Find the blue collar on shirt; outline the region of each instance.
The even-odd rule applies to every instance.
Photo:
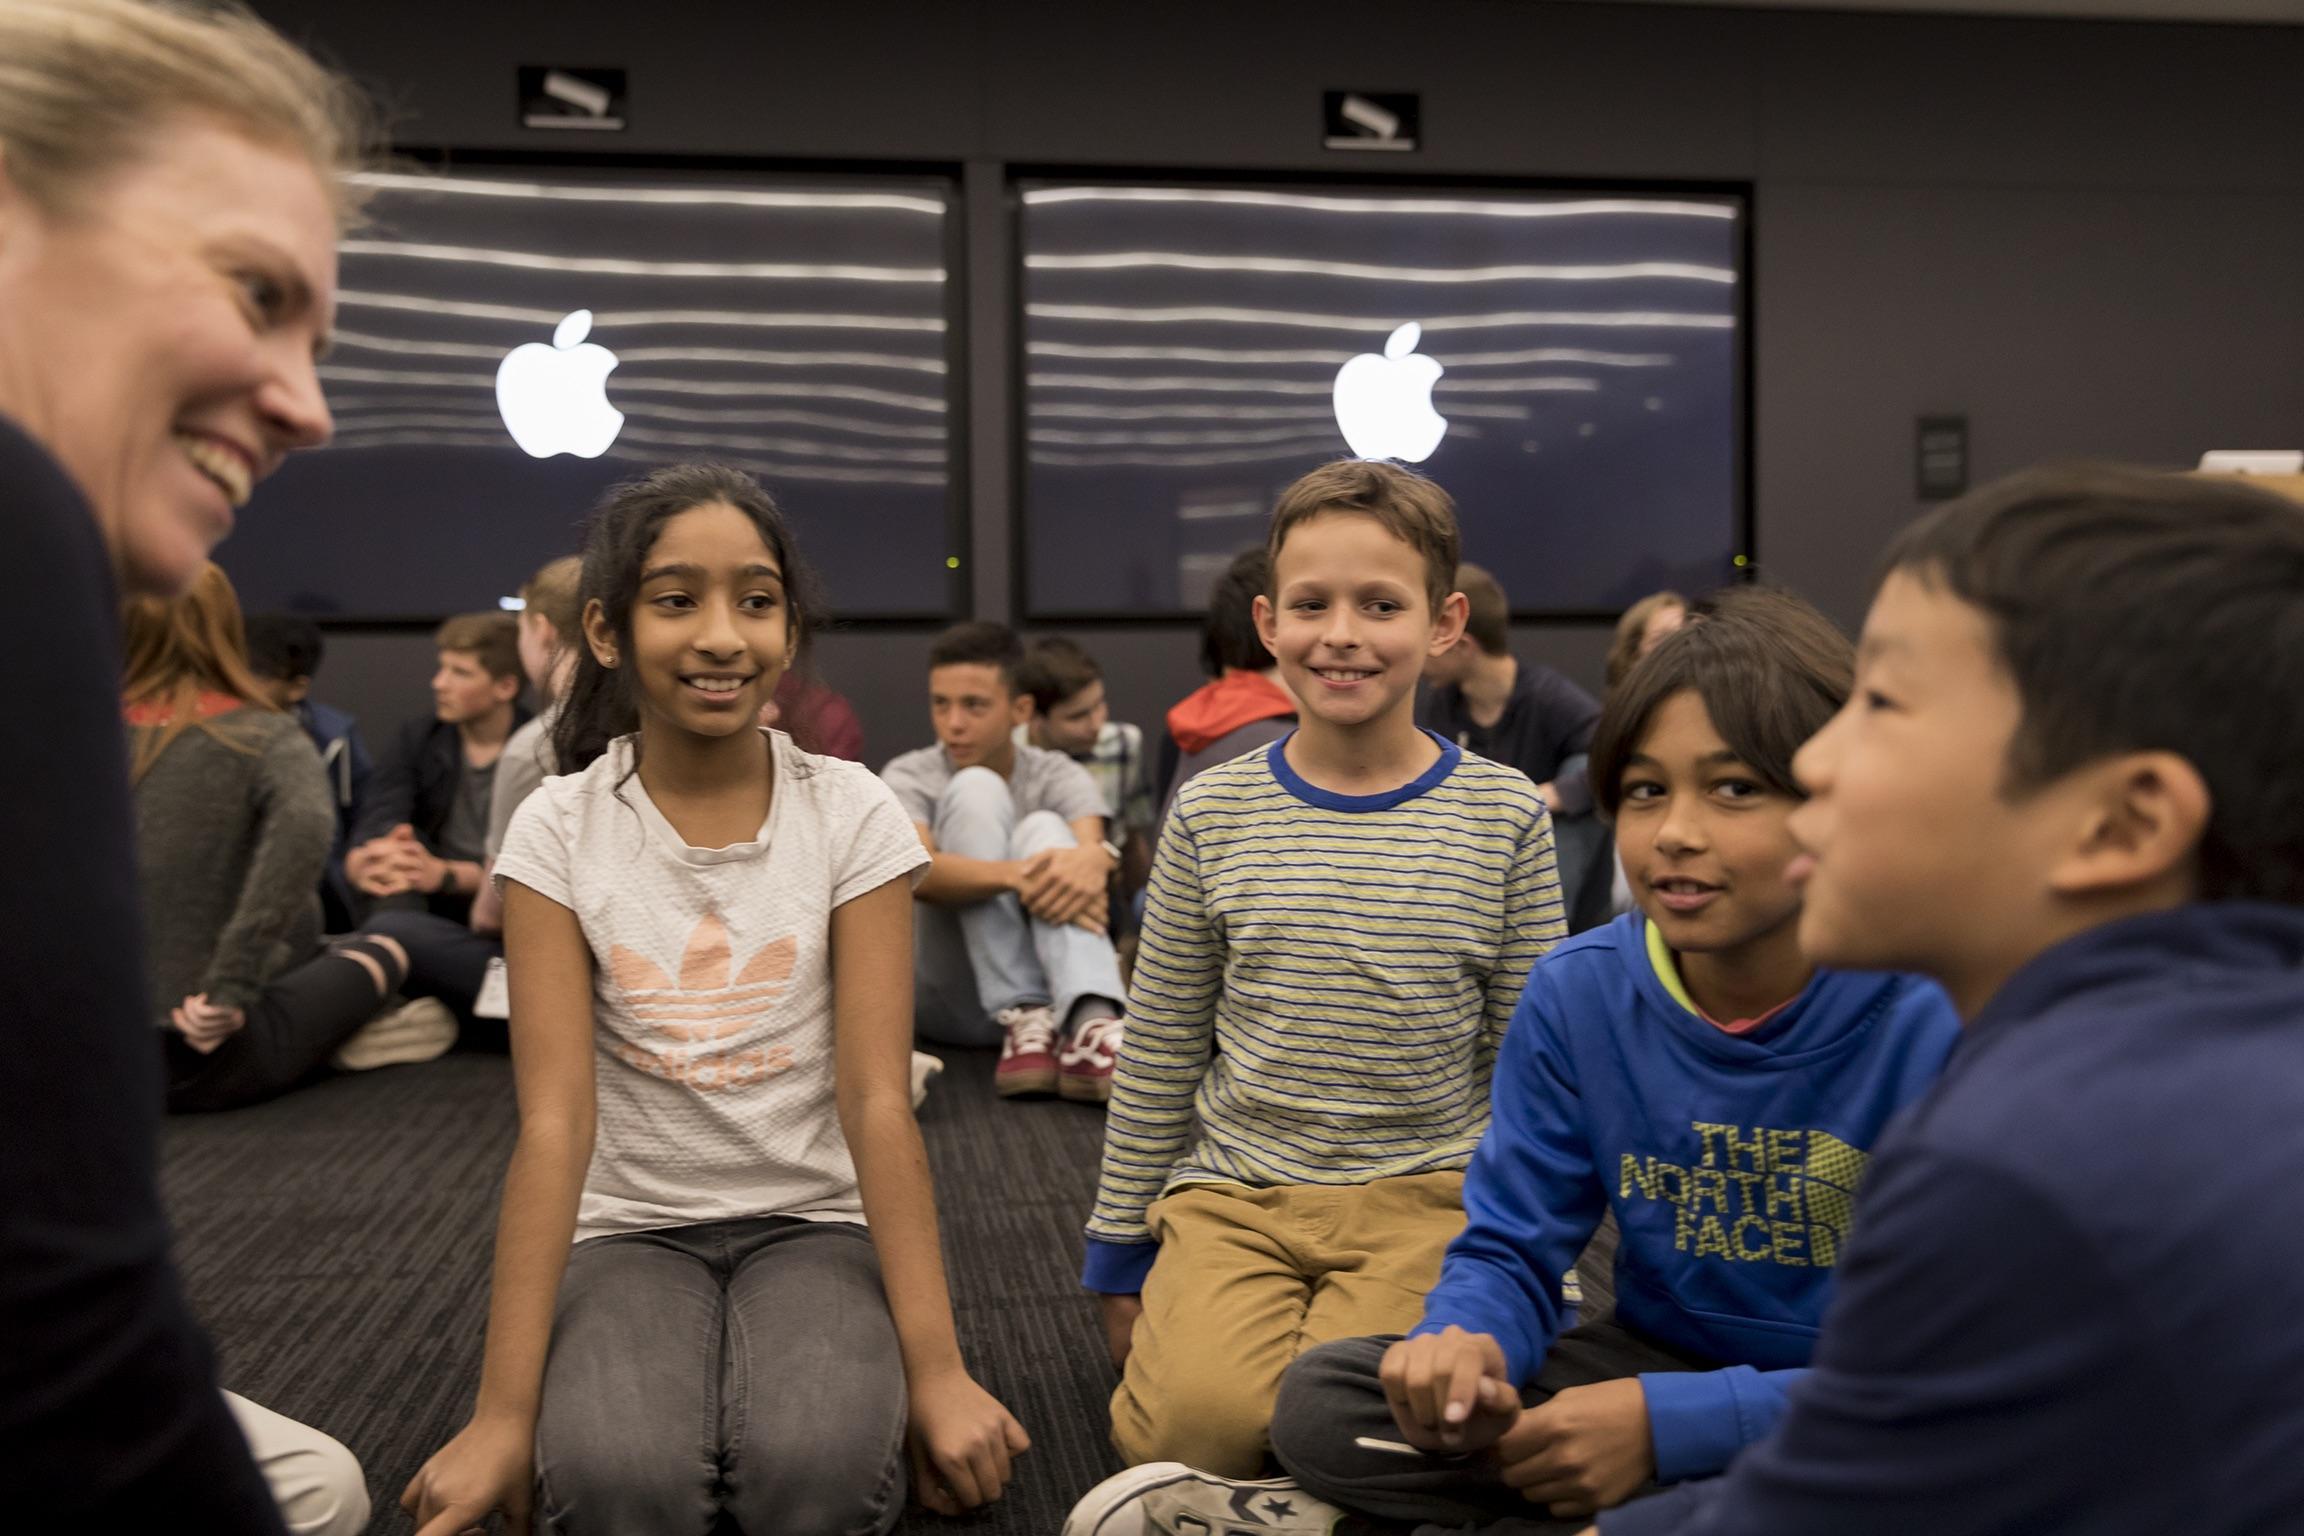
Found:
[[[1437,761],[1417,778],[1394,789],[1368,795],[1347,795],[1319,788],[1306,781],[1286,761],[1284,748],[1296,732],[1292,730],[1267,748],[1267,762],[1277,782],[1293,796],[1314,807],[1349,813],[1364,813],[1390,809],[1420,796],[1444,782],[1462,758],[1462,748],[1435,733],[1425,732],[1441,749]]]
[[[2027,962],[1999,990],[1968,1027],[1970,1039],[1980,1038],[2018,1020],[2051,1011],[2084,993],[2145,979],[2180,976],[2186,968],[2292,970],[2304,965],[2304,910],[2282,904],[2232,901],[2194,904],[2111,922],[2066,939]]]

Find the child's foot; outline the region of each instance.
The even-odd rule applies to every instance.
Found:
[[[1083,1102],[1102,1103],[1109,1101],[1116,1055],[1123,1039],[1124,1025],[1120,1017],[1104,1016],[1087,1018],[1076,1027],[1058,1055],[1058,1091],[1065,1099]]]
[[[1001,1097],[1048,1096],[1058,1089],[1058,1070],[1054,1053],[1057,1031],[1052,1010],[1045,1005],[1024,1005],[1000,1010],[994,1017],[1004,1030],[1003,1052],[995,1070],[995,1090]]]
[[[458,1022],[453,1012],[437,998],[419,998],[381,1012],[338,1046],[332,1062],[340,1071],[361,1071],[390,1065],[419,1063],[435,1059],[453,1047],[458,1037]]]
[[[924,1102],[930,1082],[943,1071],[944,1065],[940,1059],[916,1050],[910,1056],[910,1076],[912,1104],[916,1111]]]
[[[1063,1528],[1063,1536],[1331,1536],[1343,1518],[1343,1511],[1307,1494],[1291,1479],[1240,1480],[1200,1472],[1173,1461],[1138,1466],[1098,1484],[1074,1507]]]

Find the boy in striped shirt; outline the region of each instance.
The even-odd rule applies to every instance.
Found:
[[[1124,1376],[1112,1400],[1113,1444],[1132,1465],[1171,1461],[1238,1478],[1259,1474],[1278,1379],[1298,1352],[1324,1340],[1412,1327],[1462,1217],[1462,1174],[1487,1122],[1491,1065],[1531,964],[1565,932],[1549,820],[1529,779],[1417,728],[1412,713],[1422,666],[1463,632],[1467,600],[1451,590],[1459,549],[1452,502],[1432,481],[1386,462],[1336,461],[1283,491],[1271,523],[1272,589],[1256,600],[1257,627],[1303,711],[1290,737],[1198,775],[1178,796],[1158,849],[1088,1240],[1084,1284],[1102,1295],[1108,1345]]]

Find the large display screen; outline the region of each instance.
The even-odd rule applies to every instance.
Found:
[[[943,617],[956,592],[949,260],[953,187],[945,181],[530,168],[371,176],[373,223],[342,242],[338,330],[321,374],[338,430],[331,446],[298,455],[260,489],[219,554],[247,606],[350,619],[421,618],[492,606],[546,559],[575,549],[580,522],[604,488],[668,462],[709,459],[753,471],[778,499],[840,616]]]
[[[1335,456],[1397,458],[1438,480],[1459,504],[1466,557],[1493,570],[1522,614],[1598,615],[1664,586],[1696,591],[1730,580],[1743,545],[1743,200],[1729,195],[1116,184],[1019,181],[1025,467],[1022,559],[1028,608],[1039,618],[1192,612],[1234,552],[1260,539],[1275,493],[1301,473]]]

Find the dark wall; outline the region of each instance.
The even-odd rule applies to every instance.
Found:
[[[259,10],[380,88],[409,144],[617,150],[959,163],[971,185],[996,194],[1008,163],[1748,181],[1754,192],[1756,544],[1764,570],[1854,624],[1879,544],[1914,513],[1912,432],[1918,414],[1966,413],[1979,479],[2047,458],[2093,455],[2178,466],[2211,446],[2292,446],[2304,421],[2304,132],[2294,103],[2304,71],[2304,28],[2031,21],[1453,0],[1177,0],[1137,7],[1055,0],[851,0],[846,6],[566,0],[552,9],[428,1],[260,0]],[[1005,348],[971,350],[974,604],[985,616],[1007,616],[1011,482]],[[824,670],[857,701],[877,755],[924,737],[916,634],[835,635],[821,651]],[[632,81],[630,133],[574,136],[518,128],[512,81],[518,64],[624,65]],[[336,636],[325,692],[385,719],[422,705],[430,652],[421,636]],[[1412,156],[1353,157],[1318,148],[1319,93],[1332,88],[1420,90],[1426,150]],[[1121,713],[1149,724],[1192,680],[1190,634],[1149,628],[1092,633]],[[1005,225],[987,197],[969,229],[969,306],[981,318],[1007,305]],[[1597,686],[1603,632],[1531,628],[1522,648]]]

